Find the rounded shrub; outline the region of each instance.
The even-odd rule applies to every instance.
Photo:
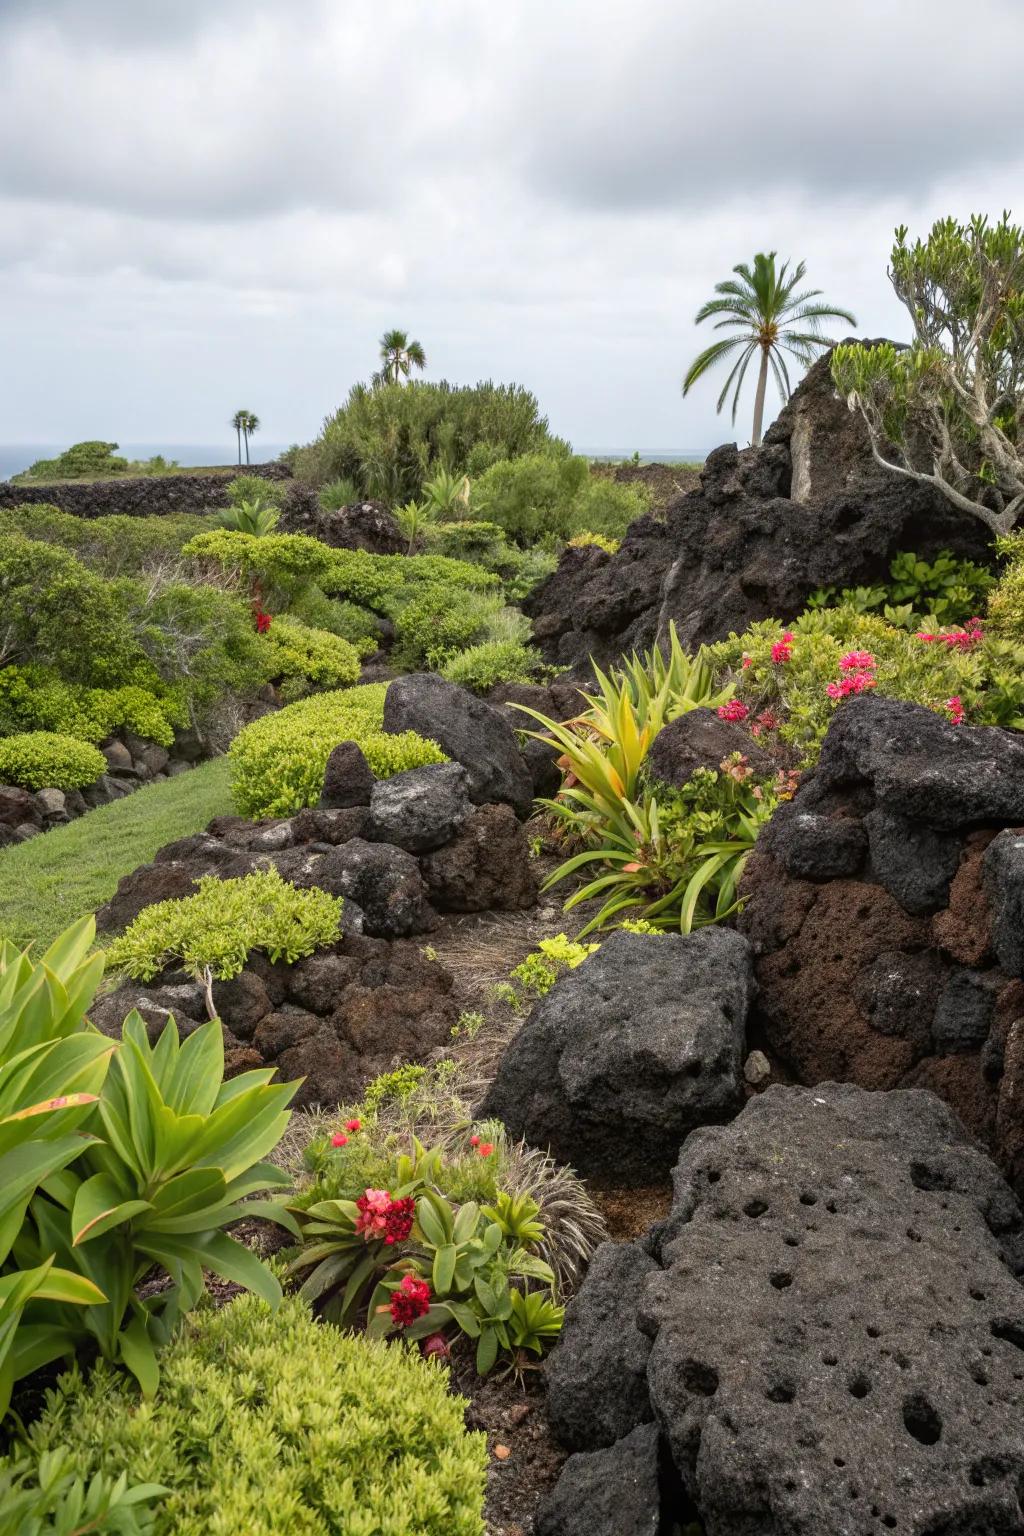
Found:
[[[106,760],[95,746],[67,735],[43,731],[35,731],[10,736],[0,741],[0,784],[11,784],[32,791],[44,788],[55,788],[63,790],[80,789],[95,782],[106,769]]]
[[[194,1314],[163,1355],[160,1394],[142,1401],[123,1376],[100,1364],[87,1379],[76,1369],[63,1376],[27,1437],[34,1457],[63,1446],[77,1472],[86,1479],[97,1470],[169,1490],[155,1508],[154,1536],[336,1536],[482,1536],[486,1449],[484,1435],[465,1431],[463,1401],[449,1392],[443,1371],[409,1351],[317,1324],[299,1299],[286,1297],[276,1313],[252,1296],[241,1296],[218,1311]]]
[[[543,660],[538,651],[515,640],[485,642],[472,646],[450,657],[440,669],[441,675],[449,681],[471,691],[483,693],[500,682],[527,682]]]
[[[383,713],[386,684],[372,684],[313,696],[253,722],[239,733],[228,750],[233,769],[233,799],[240,814],[254,818],[289,815],[320,800],[328,759],[333,748],[345,739],[357,741],[375,775],[382,778],[422,765],[446,760],[438,745],[411,732],[388,734],[383,731]]]
[[[359,652],[349,641],[327,631],[311,627],[287,615],[275,617],[263,640],[270,654],[269,666],[273,677],[281,679],[284,698],[297,698],[317,688],[329,688],[354,683],[358,678],[360,670]]]

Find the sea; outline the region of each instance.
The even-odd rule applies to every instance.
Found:
[[[233,437],[229,440],[214,444],[123,443],[118,446],[118,454],[131,460],[145,460],[160,454],[170,461],[177,461],[182,467],[232,465],[237,464],[237,446]],[[56,457],[68,444],[0,445],[0,481],[22,472],[37,460]],[[250,444],[251,462],[266,462],[276,459],[289,445],[253,439]]]

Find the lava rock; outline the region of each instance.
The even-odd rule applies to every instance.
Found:
[[[281,874],[301,888],[316,887],[354,901],[363,912],[365,932],[374,937],[394,938],[432,931],[437,925],[437,916],[427,898],[427,891],[415,859],[406,851],[388,844],[370,843],[360,838],[354,838],[339,846],[307,857],[305,868],[282,867]]]
[[[41,819],[40,809],[32,793],[19,787],[0,785],[0,825],[14,828],[27,823],[31,824],[38,823]]]
[[[372,840],[390,843],[414,853],[428,852],[450,842],[471,812],[466,769],[456,762],[428,765],[395,775],[374,785],[370,805],[370,826],[367,836]]]
[[[729,1127],[701,1131],[688,1140],[674,1174],[674,1211],[661,1235],[662,1270],[647,1279],[639,1324],[653,1338],[648,1374],[652,1404],[679,1473],[709,1533],[757,1532],[762,1536],[888,1529],[916,1533],[1015,1533],[1020,1529],[1019,1480],[1024,1460],[1024,1431],[1019,1410],[1024,1294],[1019,1283],[1022,1213],[995,1169],[937,1097],[919,1092],[868,1093],[844,1084],[805,1089],[774,1086],[753,1100]]]
[[[988,1039],[993,1023],[997,994],[1005,980],[998,973],[987,974],[969,970],[958,970],[951,975],[938,1001],[932,1024],[932,1036],[937,1050],[942,1053],[976,1050]]]
[[[659,1436],[656,1425],[643,1425],[609,1448],[569,1457],[552,1492],[547,1497],[536,1515],[534,1526],[535,1536],[658,1536],[662,1528],[661,1511]]]
[[[687,937],[616,932],[536,1004],[527,1022],[507,1047],[481,1114],[502,1120],[510,1134],[544,1147],[585,1174],[614,1174],[618,1183],[649,1181],[664,1173],[682,1139],[697,1126],[728,1118],[739,1102],[746,1016],[753,989],[751,952],[745,940],[730,930],[709,927]]]
[[[535,798],[553,798],[561,788],[562,772],[558,765],[561,749],[556,745],[530,736],[520,748],[523,760],[530,775]]]
[[[1024,832],[1005,830],[992,841],[984,856],[983,873],[984,883],[992,908],[992,943],[1001,966],[1011,976],[1024,978]]]
[[[534,905],[537,898],[537,884],[527,838],[512,809],[506,805],[489,805],[476,808],[450,843],[419,860],[432,904],[440,911],[520,910]]]
[[[326,808],[305,808],[291,818],[296,843],[317,842],[337,847],[355,837],[366,838],[369,826],[369,809],[368,805],[340,809]]]
[[[961,839],[954,834],[942,833],[890,811],[881,804],[864,817],[873,874],[904,909],[914,915],[933,913],[948,905],[950,887],[958,867],[962,845]]]
[[[610,1445],[653,1417],[645,1376],[651,1341],[635,1327],[636,1310],[646,1277],[659,1267],[637,1244],[605,1242],[596,1248],[581,1289],[568,1305],[561,1335],[545,1364],[548,1417],[560,1442],[571,1450],[590,1450]]]
[[[345,809],[369,804],[375,781],[362,750],[356,742],[349,740],[340,743],[334,747],[327,760],[324,784],[319,803],[323,809]]]
[[[807,807],[809,801],[805,798],[780,805],[760,837],[762,857],[774,857],[792,877],[818,882],[855,876],[862,867],[867,850],[868,840],[864,825],[859,819],[846,815],[828,815]]]
[[[384,708],[384,729],[397,735],[409,729],[437,742],[447,756],[467,769],[470,797],[474,804],[509,803],[523,819],[532,809],[532,782],[512,729],[500,710],[434,674],[418,673],[396,678],[388,687]]]
[[[654,738],[647,757],[647,768],[653,778],[676,789],[684,786],[698,769],[718,770],[722,762],[736,752],[743,754],[755,775],[762,778],[770,778],[777,772],[777,763],[754,740],[749,731],[737,722],[721,719],[712,708],[700,707],[688,711],[664,725]]]
[[[132,768],[133,764],[131,752],[125,744],[118,740],[113,740],[101,748],[102,753],[111,772],[117,772]]]

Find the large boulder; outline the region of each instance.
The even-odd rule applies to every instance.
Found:
[[[376,554],[389,555],[405,553],[408,545],[395,517],[382,503],[373,501],[356,502],[337,509],[327,510],[320,506],[317,496],[308,487],[292,487],[280,526],[282,531],[307,534],[333,547],[361,550]]]
[[[956,726],[919,705],[863,696],[844,703],[831,722],[817,770],[802,781],[794,800],[779,808],[759,840],[743,877],[746,904],[738,922],[756,952],[756,1028],[785,1074],[809,1084],[831,1079],[853,1081],[867,1088],[928,1087],[947,1099],[973,1133],[988,1143],[1011,1178],[1024,1184],[1024,1145],[1015,1130],[1017,1083],[1024,1080],[1024,945],[1020,938],[1024,883],[1019,825],[1024,821],[1024,737],[994,728]]]
[[[525,831],[508,805],[485,805],[475,808],[449,843],[421,858],[420,864],[432,904],[440,911],[468,912],[490,910],[513,911],[533,906],[537,898],[537,884]]]
[[[324,783],[319,804],[323,809],[345,809],[369,805],[375,781],[366,759],[357,742],[349,740],[338,743],[329,754],[326,765]]]
[[[985,528],[978,520],[957,510],[937,492],[886,472],[874,462],[862,420],[835,394],[827,354],[811,368],[758,448],[721,447],[706,459],[699,489],[671,500],[662,516],[646,515],[632,524],[615,556],[594,547],[566,550],[555,573],[529,595],[524,606],[534,621],[535,636],[550,660],[583,668],[591,655],[600,662],[616,661],[623,652],[665,640],[673,622],[685,647],[720,639],[766,617],[788,620],[805,608],[808,595],[819,587],[868,585],[886,579],[893,555],[910,549],[932,559],[943,547],[984,563],[992,561]]]
[[[1024,1422],[1019,1411],[1024,1333],[1024,1291],[1015,1276],[1021,1261],[1022,1211],[988,1159],[968,1140],[953,1114],[930,1093],[869,1094],[849,1085],[805,1089],[771,1087],[727,1127],[703,1130],[687,1141],[674,1176],[674,1209],[659,1240],[662,1269],[647,1279],[639,1320],[652,1339],[648,1376],[652,1405],[687,1491],[699,1508],[707,1536],[798,1536],[895,1531],[924,1536],[1017,1536],[1021,1529],[1019,1495],[1024,1466]]]
[[[657,1269],[656,1261],[637,1244],[604,1242],[595,1250],[582,1287],[569,1304],[558,1343],[545,1362],[548,1417],[560,1442],[571,1450],[591,1450],[611,1444],[653,1417],[646,1376],[651,1341],[635,1326],[635,1315],[647,1276]]]
[[[524,819],[532,809],[532,778],[521,755],[514,732],[500,710],[434,674],[418,673],[396,678],[388,687],[384,708],[384,729],[397,735],[410,729],[435,741],[450,759],[463,765],[468,774],[470,799],[476,804],[509,803]]]
[[[613,1174],[617,1182],[644,1182],[665,1174],[681,1141],[694,1127],[728,1118],[739,1105],[746,1016],[753,989],[751,952],[742,937],[724,928],[706,928],[688,937],[617,932],[537,1003],[524,1026],[507,1047],[481,1113],[502,1120],[511,1134],[545,1147],[586,1174]]]
[[[354,901],[363,912],[365,932],[372,937],[398,938],[431,931],[437,924],[416,859],[403,849],[385,843],[370,843],[361,838],[354,838],[341,845],[306,855],[301,865],[276,860],[282,874],[300,888],[316,887]]]
[[[755,774],[761,777],[773,777],[778,767],[776,761],[755,743],[749,731],[736,722],[722,719],[712,708],[698,707],[665,724],[655,737],[647,757],[647,770],[653,778],[676,789],[688,783],[698,769],[718,770],[723,762],[734,753],[742,754]]]
[[[390,843],[414,853],[425,853],[450,843],[471,813],[467,771],[458,762],[428,765],[398,774],[374,784],[370,804],[370,837],[375,840]]]

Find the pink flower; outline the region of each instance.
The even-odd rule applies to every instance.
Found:
[[[335,1147],[342,1147],[348,1144],[348,1138],[345,1134],[338,1132],[331,1136],[331,1145]]]
[[[387,1220],[392,1198],[387,1190],[368,1189],[355,1202],[359,1213],[355,1228],[357,1234],[361,1234],[368,1241],[385,1236],[387,1229]]]
[[[836,700],[867,691],[877,686],[877,680],[868,672],[855,672],[836,682],[829,683],[825,690],[828,696]]]
[[[350,1133],[358,1133],[361,1129],[361,1122],[359,1118],[355,1118],[345,1122],[345,1130]]]
[[[480,1156],[485,1158],[491,1156],[494,1150],[494,1145],[490,1143],[481,1143],[478,1149]]]
[[[791,658],[792,647],[795,642],[795,638],[792,632],[785,632],[780,641],[772,645],[771,652],[771,663],[778,664],[788,662]]]
[[[851,651],[842,657],[839,662],[840,669],[844,671],[861,671],[874,669],[876,665],[875,659],[871,653],[866,651]]]
[[[756,723],[761,730],[768,731],[778,729],[782,722],[778,716],[770,709],[765,709],[756,718]]]
[[[753,662],[753,658],[745,653],[742,658],[741,664],[744,669],[749,668]]]
[[[719,718],[726,721],[742,721],[746,719],[749,713],[748,707],[736,698],[718,708],[717,713]]]
[[[967,652],[983,641],[984,633],[981,619],[976,617],[968,620],[966,626],[962,629],[934,632],[917,632],[916,637],[924,643],[944,643],[947,648]]]
[[[431,1359],[447,1360],[450,1356],[451,1351],[447,1340],[443,1333],[434,1333],[421,1342],[421,1351],[424,1358]]]
[[[958,725],[964,722],[965,713],[960,696],[953,696],[946,701],[946,707],[949,711],[951,724]]]
[[[392,1295],[390,1303],[391,1316],[396,1326],[403,1329],[409,1327],[418,1317],[422,1316],[428,1311],[430,1303],[430,1286],[412,1274],[405,1274],[400,1285]]]
[[[471,1147],[475,1148],[479,1147],[481,1138],[477,1135],[472,1135],[469,1139],[469,1143]]]

